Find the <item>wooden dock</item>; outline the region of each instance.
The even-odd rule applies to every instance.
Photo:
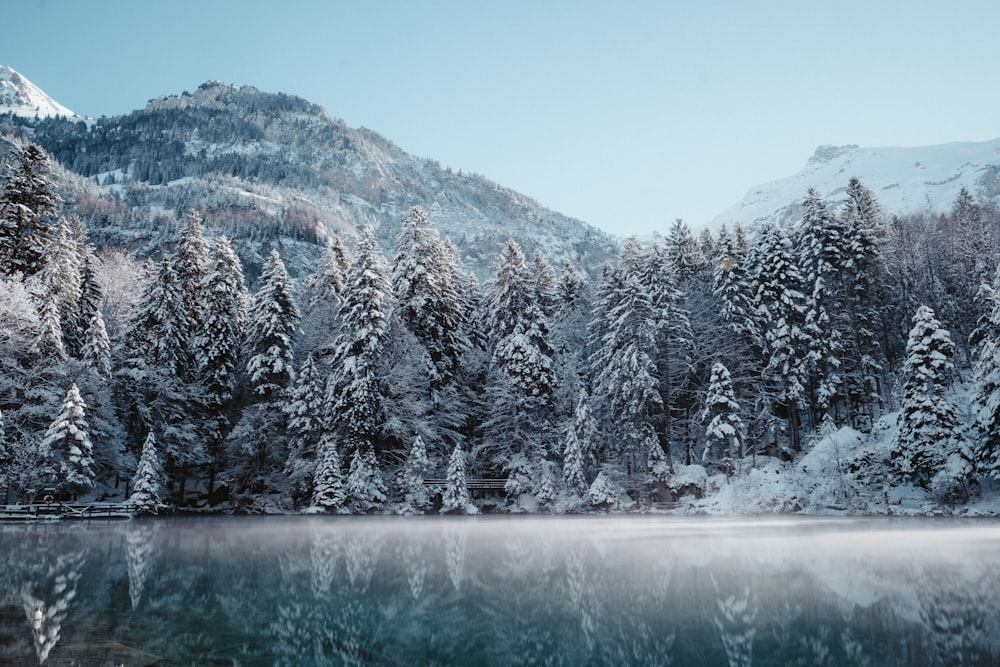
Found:
[[[127,502],[118,503],[98,502],[54,502],[7,505],[0,505],[0,521],[13,521],[20,520],[29,521],[52,520],[129,519],[133,517],[134,510],[131,504]]]

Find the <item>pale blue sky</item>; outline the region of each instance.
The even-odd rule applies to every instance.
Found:
[[[155,97],[190,90],[211,79],[303,96],[352,126],[373,128],[411,153],[436,159],[451,168],[477,172],[533,197],[549,207],[619,234],[665,231],[676,216],[698,227],[741,198],[751,186],[796,173],[818,145],[909,146],[1000,137],[997,41],[1000,5],[996,0],[788,2],[519,0],[409,1],[107,0],[19,0],[3,3],[0,58],[75,112],[95,116],[128,113]]]

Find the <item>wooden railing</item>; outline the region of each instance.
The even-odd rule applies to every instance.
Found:
[[[488,478],[486,479],[466,479],[466,487],[470,490],[504,490],[507,479],[498,478]],[[424,484],[429,487],[445,489],[448,484],[448,479],[425,479]]]
[[[84,503],[80,502],[53,502],[49,503],[35,503],[8,505],[0,505],[0,520],[68,519],[95,519],[128,518],[132,517],[134,513],[134,507],[128,502],[117,503],[97,502]]]

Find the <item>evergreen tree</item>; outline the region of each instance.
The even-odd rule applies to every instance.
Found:
[[[292,483],[293,497],[297,499],[305,496],[313,485],[311,477],[318,465],[319,452],[318,445],[324,434],[323,424],[325,404],[324,380],[319,370],[312,354],[308,354],[301,366],[283,408],[288,418],[289,448],[285,471]]]
[[[39,313],[41,327],[32,349],[35,355],[51,361],[63,361],[67,357],[64,344],[63,332],[57,302],[45,293]]]
[[[652,426],[652,420],[662,407],[656,368],[650,353],[655,347],[657,318],[649,296],[636,277],[629,277],[624,283],[618,300],[609,313],[611,327],[600,342],[600,356],[608,362],[598,370],[594,386],[607,403],[618,437],[618,452],[630,473],[639,469],[642,437]]]
[[[445,491],[442,498],[442,506],[440,512],[445,513],[459,513],[474,514],[479,512],[472,503],[468,490],[465,469],[465,455],[460,446],[456,446],[451,456],[447,473],[447,481]]]
[[[351,440],[366,444],[374,459],[381,446],[380,437],[384,419],[383,355],[387,338],[390,288],[386,263],[380,254],[372,230],[367,228],[361,236],[348,272],[340,314],[342,325],[332,360],[332,371],[327,383],[326,396],[328,423]]]
[[[716,363],[713,367],[708,393],[701,419],[708,422],[706,430],[706,444],[702,459],[707,462],[710,451],[714,448],[719,456],[732,461],[734,457],[742,457],[743,422],[739,415],[740,409],[735,397],[731,377],[727,368],[722,363]]]
[[[459,268],[457,259],[431,226],[425,210],[415,206],[404,219],[397,242],[397,250],[391,280],[397,315],[405,328],[413,334],[424,348],[431,363],[427,369],[428,385],[431,395],[453,382],[462,355],[470,344],[466,336],[465,314],[459,294]]]
[[[374,450],[370,443],[362,440],[356,440],[353,444],[354,453],[350,466],[345,492],[348,501],[358,512],[367,513],[379,509],[387,500],[386,488],[377,462]]]
[[[402,473],[402,482],[403,502],[405,511],[419,513],[424,511],[430,507],[430,498],[424,480],[430,465],[424,443],[420,436],[416,436],[410,449]]]
[[[72,238],[69,223],[64,219],[59,220],[55,236],[46,250],[45,267],[39,274],[44,295],[44,299],[52,304],[53,316],[57,317],[63,345],[66,353],[75,357],[79,356],[87,323],[78,321],[79,303],[82,297],[81,262],[77,245]]]
[[[801,447],[798,409],[805,407],[807,376],[804,360],[808,340],[802,330],[806,312],[805,297],[801,291],[802,277],[794,261],[791,241],[783,231],[767,223],[759,231],[749,258],[757,330],[762,331],[764,395],[774,405],[771,409],[777,414],[784,413],[787,425],[787,434],[792,449],[797,452]]]
[[[535,494],[539,510],[546,512],[551,511],[556,499],[556,493],[555,486],[548,461],[542,461],[539,472],[540,479]]]
[[[201,217],[193,209],[187,215],[185,224],[178,241],[174,262],[174,269],[182,292],[185,311],[185,337],[190,346],[202,328],[202,322],[206,310],[205,279],[208,272],[209,247],[203,236]]]
[[[841,383],[841,357],[846,329],[841,276],[847,272],[850,258],[844,226],[841,219],[830,214],[818,192],[810,187],[805,202],[805,211],[797,231],[797,252],[802,273],[802,283],[805,299],[805,315],[801,330],[804,336],[806,370],[808,370],[810,413],[815,423],[817,415],[828,410],[833,403]]]
[[[1000,480],[1000,302],[996,298],[1000,285],[1000,269],[998,269],[992,285],[983,285],[989,296],[986,300],[988,318],[983,329],[983,340],[975,372],[975,389],[972,400],[972,409],[975,427],[975,457],[977,469],[983,474]]]
[[[98,279],[97,268],[98,261],[94,254],[93,249],[84,242],[78,241],[80,260],[79,264],[80,278],[80,293],[75,314],[72,318],[78,327],[75,335],[79,338],[69,343],[69,353],[83,358],[83,348],[92,334],[91,327],[94,317],[100,313],[103,324],[103,315],[100,310],[104,300],[104,291]]]
[[[301,347],[314,353],[317,359],[325,364],[333,353],[334,337],[340,326],[339,317],[347,271],[349,264],[348,254],[341,239],[337,237],[332,244],[325,249],[315,272],[306,278],[304,288]]]
[[[568,493],[581,497],[585,495],[589,487],[585,476],[583,452],[575,429],[572,424],[567,430],[563,455],[563,484]]]
[[[16,152],[0,196],[0,272],[9,275],[20,274],[31,277],[45,266],[46,250],[53,235],[53,219],[60,201],[51,184],[49,163],[46,155],[36,144],[30,144]]]
[[[251,300],[246,319],[246,346],[248,359],[246,369],[252,390],[259,401],[268,402],[278,397],[290,384],[294,373],[293,360],[293,338],[299,321],[299,311],[292,293],[292,283],[278,252],[273,250],[260,278],[260,288]]]
[[[316,460],[316,465],[312,481],[312,506],[321,508],[328,512],[339,512],[345,508],[347,500],[347,493],[345,489],[340,459],[334,439],[331,434],[327,433],[321,437],[317,447],[319,455]]]
[[[693,235],[689,226],[682,219],[676,219],[670,228],[667,240],[667,247],[671,262],[677,273],[677,281],[682,287],[696,274],[700,271],[704,264],[705,260],[698,242]]]
[[[532,301],[542,312],[547,318],[551,318],[555,312],[559,297],[559,286],[553,269],[546,259],[541,249],[536,249],[532,256],[532,260],[529,270],[529,276]]]
[[[640,283],[650,296],[655,322],[655,346],[650,352],[656,366],[661,409],[653,415],[651,421],[667,462],[671,466],[671,452],[672,410],[685,405],[691,401],[692,369],[691,354],[694,346],[694,336],[688,311],[684,306],[685,296],[680,289],[677,278],[677,270],[666,247],[657,243],[644,252],[637,267]],[[696,273],[689,274],[689,284],[693,284]]]
[[[87,330],[87,334],[84,345],[81,351],[81,359],[103,378],[111,378],[111,346],[102,315],[98,309],[92,316]]]
[[[621,489],[609,479],[602,470],[597,476],[592,483],[588,491],[586,500],[591,509],[602,511],[606,511],[618,506],[621,493]]]
[[[191,362],[185,334],[186,318],[180,287],[170,258],[164,258],[155,276],[148,282],[136,307],[132,312],[124,332],[121,353],[123,364],[117,375],[117,393],[122,407],[124,426],[132,438],[151,431],[158,433],[159,452],[171,480],[179,483],[178,495],[183,499],[188,471],[208,461],[202,424],[198,418],[203,409],[203,399],[200,387],[184,381]]]
[[[228,412],[237,387],[237,375],[246,309],[247,296],[240,262],[226,237],[219,237],[212,246],[204,266],[198,291],[202,302],[200,313],[196,315],[197,309],[189,309],[188,316],[198,316],[194,348],[198,379],[204,391],[204,425],[211,464],[209,476],[209,490],[213,490],[222,441],[231,424]],[[189,227],[197,223],[193,217]]]
[[[140,460],[134,476],[133,490],[129,500],[138,514],[157,514],[159,508],[162,503],[161,493],[165,480],[165,474],[158,456],[153,433],[149,432],[144,443]]]
[[[501,340],[514,333],[518,324],[522,322],[531,301],[531,289],[528,272],[523,252],[519,244],[509,239],[504,249],[495,262],[495,277],[486,284],[484,311],[485,328],[492,347]]]
[[[843,216],[843,223],[846,246],[845,269],[841,274],[841,292],[844,296],[843,311],[843,334],[844,350],[842,368],[848,400],[849,418],[854,422],[855,406],[873,423],[875,405],[882,406],[881,374],[883,370],[882,359],[893,363],[894,348],[888,294],[888,271],[883,251],[886,233],[881,211],[871,191],[856,178],[849,181],[847,203]]]
[[[85,405],[76,384],[72,384],[66,395],[58,415],[46,432],[39,446],[39,457],[40,475],[43,481],[65,492],[75,496],[95,486],[95,476],[93,456],[93,448],[85,415]]]
[[[157,368],[180,379],[189,367],[188,347],[185,338],[186,317],[183,299],[172,260],[166,257],[161,263],[155,276],[147,285],[137,307],[133,311],[123,336],[125,364],[134,367]]]
[[[960,451],[962,436],[962,421],[956,408],[945,395],[954,371],[952,360],[954,348],[949,332],[943,329],[930,308],[921,305],[913,319],[914,325],[909,334],[906,351],[907,357],[903,365],[904,395],[898,421],[898,430],[892,444],[891,455],[895,469],[901,478],[926,488],[930,487],[932,479],[942,469],[950,454]]]

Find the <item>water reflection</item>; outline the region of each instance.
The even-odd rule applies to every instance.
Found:
[[[1000,665],[1000,527],[996,524],[889,522],[783,521],[768,523],[609,518],[594,520],[498,519],[314,519],[172,521],[168,520],[64,526],[0,526],[0,664],[23,664],[460,665],[875,665]]]

